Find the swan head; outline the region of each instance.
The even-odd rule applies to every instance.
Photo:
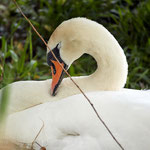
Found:
[[[82,28],[86,25],[84,21],[89,21],[88,19],[84,18],[76,18],[72,19],[65,21],[58,26],[52,34],[49,40],[48,45],[55,55],[63,67],[67,70],[74,60],[78,59],[84,52],[83,46],[82,45],[82,41],[80,36],[82,32]],[[52,75],[51,94],[52,95],[54,96],[56,93],[57,89],[59,86],[63,78],[64,72],[64,71],[57,61],[54,57],[51,51],[47,48],[47,61],[49,65],[50,67],[51,65]],[[76,25],[76,29],[75,27]]]
[[[117,71],[119,75],[120,71],[120,70],[122,63],[115,61],[119,59],[125,62],[123,67],[125,67],[126,68],[121,78],[124,78],[122,82],[119,86],[124,86],[126,80],[127,72],[127,66],[126,59],[122,50],[120,46],[113,36],[109,33],[109,31],[99,24],[94,21],[84,18],[77,17],[79,18],[75,18],[65,21],[58,26],[52,34],[48,42],[48,46],[53,52],[63,67],[67,70],[72,63],[74,61],[84,54],[85,53],[87,53],[93,56],[96,60],[97,61],[101,62],[100,66],[101,70],[105,72],[109,75],[114,66],[119,69]],[[52,74],[51,95],[56,95],[57,90],[63,78],[63,76],[64,72],[62,68],[56,60],[51,51],[47,48],[47,61],[51,68],[52,72]],[[113,57],[114,52],[118,54],[118,56]],[[118,80],[118,77],[113,77],[111,78],[116,78],[114,81]],[[114,65],[109,65],[111,64],[110,60],[112,61]],[[111,70],[108,73],[107,70]],[[103,77],[101,77],[103,83],[103,78]],[[104,79],[106,77],[104,74]],[[118,49],[118,51],[114,50]],[[113,79],[109,79],[111,80],[113,81]],[[106,89],[108,88],[104,88],[104,90]],[[102,55],[99,57],[97,56]]]

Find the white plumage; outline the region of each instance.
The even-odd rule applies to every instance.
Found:
[[[98,68],[92,75],[84,77],[73,77],[75,81],[87,95],[98,111],[100,115],[106,123],[112,132],[125,149],[132,150],[148,150],[150,146],[149,142],[150,132],[150,92],[146,91],[123,89],[127,76],[127,61],[122,49],[115,39],[102,25],[84,18],[75,18],[68,21],[63,22],[53,33],[48,43],[50,48],[53,49],[59,43],[61,43],[60,50],[60,56],[65,63],[70,66],[72,62],[81,56],[82,54],[87,53],[93,56],[97,62]],[[56,96],[50,96],[50,88],[51,80],[39,81],[22,81],[14,83],[11,86],[9,113],[13,113],[7,118],[6,131],[6,137],[19,142],[32,143],[42,126],[42,120],[44,123],[44,127],[37,139],[37,142],[42,145],[47,147],[48,150],[115,150],[120,149],[104,127],[100,122],[89,104],[83,96],[71,81],[68,77],[62,81]],[[31,106],[33,108],[26,109]]]
[[[99,120],[98,119],[89,104],[83,96],[79,94],[63,99],[60,101],[56,101],[45,103],[23,111],[10,115],[8,119],[7,128],[7,137],[17,141],[31,144],[38,133],[42,126],[42,120],[44,123],[44,127],[41,132],[36,141],[43,146],[44,146],[49,150],[103,150],[118,150],[120,149]],[[126,150],[149,150],[150,144],[149,140],[150,134],[150,98],[149,100],[150,93],[143,91],[130,90],[117,92],[109,91],[87,93],[88,98],[89,97],[103,119],[114,135]],[[34,145],[38,147],[39,147],[35,144]]]

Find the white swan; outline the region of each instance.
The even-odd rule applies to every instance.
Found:
[[[82,18],[77,18],[66,21],[59,26],[52,35],[49,42],[49,46],[57,55],[62,64],[66,66],[70,66],[70,64],[84,53],[89,53],[95,58],[98,64],[98,69],[94,74],[88,77],[77,77],[73,78],[86,93],[112,132],[125,149],[136,150],[149,150],[150,145],[149,141],[150,133],[150,94],[148,91],[130,90],[122,90],[126,80],[127,72],[127,63],[123,52],[119,45],[112,35],[102,26],[92,21]],[[119,150],[118,146],[111,137],[103,126],[99,121],[88,103],[81,94],[74,96],[79,92],[70,80],[66,79],[61,83],[56,96],[50,96],[50,88],[49,82],[52,82],[51,94],[55,94],[58,82],[62,72],[49,51],[48,52],[48,59],[53,71],[53,81],[27,82],[31,89],[30,94],[22,92],[25,96],[27,95],[30,101],[35,95],[37,100],[41,103],[61,98],[62,101],[54,101],[45,103],[8,116],[5,136],[10,139],[16,142],[30,143],[31,144],[42,126],[42,120],[44,123],[44,127],[36,140],[40,145],[44,146],[49,150],[51,149],[56,150],[106,150]],[[26,98],[22,97],[25,100],[26,106],[37,104],[36,102],[27,103]],[[19,86],[23,89],[22,84],[16,83],[12,89]],[[26,107],[23,105],[18,105],[21,109]],[[15,103],[18,104],[17,99],[12,99]],[[34,144],[36,149],[39,149],[38,145]],[[36,92],[35,83],[39,91]],[[69,98],[62,99],[64,96]],[[16,111],[15,105],[12,105]],[[70,97],[68,97],[71,95],[75,95]]]
[[[30,146],[36,136],[40,130],[44,121],[44,127],[36,140],[39,144],[47,148],[47,150],[114,150],[121,150],[101,123],[99,121],[89,104],[83,97],[81,94],[63,99],[59,101],[48,102],[23,111],[15,113],[9,116],[6,128],[6,137],[15,142],[19,144],[22,143],[26,143]],[[149,140],[150,134],[150,93],[143,91],[130,90],[128,91],[109,91],[93,92],[87,93],[88,98],[89,97],[103,119],[114,135],[124,148],[126,150],[149,150],[150,144]],[[39,145],[34,144],[35,149],[39,149]]]
[[[84,92],[104,90],[118,90],[122,89],[125,84],[127,76],[127,63],[126,58],[122,49],[114,37],[110,34],[108,30],[101,25],[93,21],[83,18],[74,18],[76,19],[71,19],[62,23],[54,32],[51,37],[48,43],[49,47],[54,51],[62,63],[65,67],[70,66],[73,61],[79,58],[82,54],[87,53],[93,56],[97,62],[98,67],[94,74],[84,77],[74,77],[74,79],[77,83],[83,90]],[[20,111],[32,106],[52,100],[59,100],[66,97],[80,93],[79,91],[70,80],[69,78],[65,78],[61,84],[58,90],[57,96],[50,96],[50,88],[51,80],[39,81],[22,81],[11,84],[11,88],[9,110],[10,113]],[[56,61],[53,61],[58,77],[59,77],[62,70],[57,64]],[[52,56],[51,51],[50,53],[48,49],[48,62],[52,65],[52,60],[56,60]],[[60,80],[53,75],[53,84],[52,88],[55,88],[55,81],[56,83]],[[56,93],[56,91],[52,91],[52,95]]]

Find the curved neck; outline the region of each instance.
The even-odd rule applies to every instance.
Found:
[[[87,41],[85,41],[86,47],[88,47],[89,48],[85,50],[85,53],[87,53],[94,57],[97,62],[97,69],[92,75],[76,79],[76,82],[78,82],[79,86],[86,91],[103,90],[119,90],[124,87],[127,77],[127,70],[128,66],[127,63],[126,58],[122,49],[118,43],[112,35],[108,32],[107,31],[108,36],[105,36],[105,43],[102,39],[94,40],[90,39],[87,43]],[[89,43],[88,45],[86,44]]]
[[[118,90],[124,87],[127,77],[127,65],[126,58],[120,46],[118,45],[115,50],[116,51],[111,50],[113,49],[107,45],[105,48],[105,52],[106,51],[108,50],[108,54],[107,52],[103,55],[100,54],[98,49],[94,51],[89,51],[88,53],[94,57],[97,62],[97,70],[91,75],[86,78],[84,82],[88,82],[90,86],[91,85],[97,88],[97,90]]]
[[[122,49],[116,40],[110,32],[101,25],[98,24],[94,22],[84,21],[83,23],[81,20],[80,24],[75,23],[69,26],[69,32],[65,32],[66,39],[62,42],[61,55],[61,56],[66,63],[71,64],[73,60],[75,60],[81,56],[82,54],[87,53],[94,57],[97,62],[97,66],[98,66],[97,70],[91,75],[90,76],[78,77],[74,78],[74,79],[81,88],[86,92],[86,91],[107,90],[118,90],[124,87],[127,77],[128,67],[127,63],[126,58]],[[70,92],[75,91],[74,94],[79,93],[76,90],[75,86],[67,80],[64,80],[62,86],[68,85]],[[69,93],[67,88],[66,87],[67,94]],[[82,25],[85,28],[81,28]],[[76,32],[74,32],[74,29],[76,29]],[[62,37],[64,37],[64,34],[62,34]],[[70,37],[71,34],[71,39]],[[61,92],[61,87],[60,90]]]

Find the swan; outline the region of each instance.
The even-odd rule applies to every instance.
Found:
[[[150,145],[149,141],[150,133],[150,92],[137,90],[123,89],[127,76],[127,61],[122,49],[112,35],[101,25],[93,21],[83,18],[74,18],[60,24],[51,36],[48,44],[64,67],[68,69],[74,60],[78,59],[82,54],[87,53],[93,56],[97,62],[97,70],[92,75],[83,77],[74,77],[75,82],[80,86],[90,99],[109,128],[125,149],[136,150],[149,150]],[[42,129],[36,140],[41,145],[45,147],[49,150],[71,150],[118,150],[120,149],[104,127],[99,121],[89,104],[79,92],[73,83],[67,78],[62,80],[63,75],[63,71],[56,61],[49,50],[47,50],[47,59],[52,71],[52,80],[40,81],[24,81],[13,83],[11,86],[12,92],[10,104],[12,112],[7,118],[5,128],[5,137],[19,144],[24,143],[31,145],[36,136],[39,132]],[[34,148],[39,149],[38,145],[34,142]],[[31,108],[25,109],[25,108],[32,106]]]
[[[73,77],[74,81],[79,85],[84,92],[99,91],[115,91],[122,90],[126,82],[128,69],[127,61],[123,51],[119,44],[110,32],[105,28],[101,25],[95,22],[85,18],[73,18],[60,24],[53,33],[48,41],[48,45],[55,54],[65,69],[68,69],[73,62],[85,53],[86,53],[94,57],[97,62],[97,70],[93,74],[89,76],[79,77]],[[65,78],[62,82],[63,76],[63,71],[56,61],[49,49],[47,49],[47,61],[50,66],[52,70],[52,79],[47,80],[43,81],[21,81],[10,84],[11,91],[9,97],[10,97],[8,110],[9,114],[23,110],[36,105],[50,101],[60,100],[63,98],[70,96],[81,93],[75,86],[69,78]],[[0,93],[2,93],[1,89]]]
[[[99,121],[97,117],[87,101],[83,97],[80,93],[57,101],[48,102],[10,115],[7,120],[5,137],[6,137],[15,143],[23,145],[23,143],[27,144],[29,148],[40,130],[41,131],[36,140],[37,143],[44,147],[48,150],[86,150],[121,150],[115,142],[104,127]],[[150,144],[149,140],[150,134],[150,93],[146,91],[128,90],[130,91],[102,91],[88,92],[87,95],[91,100],[98,112],[114,135],[121,144],[125,150],[149,150]],[[40,147],[34,142],[34,149],[38,150]],[[44,123],[44,127],[42,127]]]

